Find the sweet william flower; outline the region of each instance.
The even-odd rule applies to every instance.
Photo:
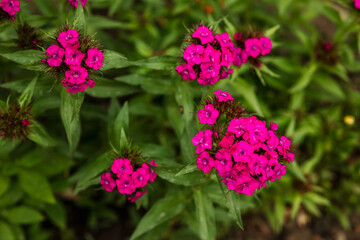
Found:
[[[355,8],[360,9],[360,0],[354,0],[354,4]]]
[[[240,47],[236,47],[238,48],[233,48],[234,57],[233,64],[236,66],[240,66],[245,63],[246,63],[248,59],[248,55],[246,51],[241,49]]]
[[[129,175],[133,172],[133,168],[129,159],[124,159],[118,158],[120,159],[115,159],[111,167],[111,171],[119,177],[122,175]]]
[[[189,64],[194,65],[200,64],[202,61],[202,55],[204,52],[204,48],[202,45],[198,45],[192,44],[188,46],[184,52],[183,57]]]
[[[259,184],[257,180],[252,177],[248,176],[249,177],[244,178],[237,182],[235,191],[239,193],[241,193],[245,194],[249,196],[253,194],[258,187]]]
[[[222,71],[220,78],[221,79],[225,79],[229,77],[234,71],[233,69],[228,69],[227,71],[223,70],[225,71]]]
[[[69,70],[65,72],[65,76],[70,84],[80,84],[84,82],[85,82],[86,78],[88,77],[88,73],[86,69],[81,67],[82,66],[70,66],[70,70]]]
[[[212,136],[213,132],[210,130],[206,130],[204,131],[200,131],[193,137],[192,142],[196,147],[196,153],[199,154],[207,149],[211,149],[212,147]]]
[[[204,54],[202,56],[202,62],[210,62],[218,64],[220,64],[221,60],[221,51],[214,49],[212,45],[208,44],[204,51]]]
[[[198,114],[199,122],[202,124],[206,124],[213,125],[216,121],[219,115],[219,111],[211,104],[209,104],[204,106],[204,110],[200,109],[198,112]]]
[[[49,58],[46,60],[49,66],[53,67],[57,67],[61,65],[64,54],[64,49],[56,45],[51,45],[46,51],[46,55],[51,58]]]
[[[128,197],[128,200],[132,203],[133,203],[141,197],[146,193],[147,193],[147,189],[146,188],[143,192],[139,191],[137,191],[134,196],[135,197]]]
[[[20,10],[20,2],[17,0],[1,0],[0,5],[1,8],[10,15],[13,16]]]
[[[233,167],[233,163],[231,155],[228,150],[222,149],[221,149],[216,153],[215,158],[215,169],[220,173],[218,174],[222,175],[227,172],[231,171],[232,167]]]
[[[234,35],[235,42],[236,41],[241,41],[243,38],[242,34],[240,32],[236,32]]]
[[[78,1],[80,0],[67,0],[70,2],[71,6],[75,7],[76,9],[78,6]],[[84,7],[87,1],[88,0],[81,0],[81,4],[83,8]]]
[[[87,86],[87,84],[83,83],[79,84],[75,84],[71,85],[73,84],[68,85],[68,88],[66,89],[68,93],[73,93],[82,92],[86,90]]]
[[[211,77],[211,78],[215,77],[219,75],[220,67],[220,65],[212,62],[208,62],[206,63],[202,63],[200,66],[202,76],[203,75],[207,77]]]
[[[193,33],[192,37],[195,38],[199,38],[202,44],[212,43],[214,39],[214,37],[212,31],[208,29],[208,28],[204,26],[201,26]]]
[[[134,185],[136,188],[145,187],[149,178],[149,174],[147,170],[143,168],[139,168],[131,174],[132,180],[133,178]]]
[[[70,48],[66,48],[65,51],[65,58],[64,62],[68,65],[74,66],[78,65],[82,65],[81,64],[82,59],[85,57],[85,54],[75,49]]]
[[[180,76],[185,80],[195,80],[197,76],[191,64],[185,63],[187,64],[182,64],[176,67],[176,69],[175,69]]]
[[[96,70],[100,70],[103,65],[103,53],[96,48],[92,49],[89,49],[87,53],[87,58],[85,62],[87,66]]]
[[[259,56],[260,52],[260,41],[258,39],[254,38],[250,39],[247,39],[245,42],[245,50],[250,57],[255,58]]]
[[[61,32],[59,35],[57,40],[58,40],[61,45],[65,48],[77,48],[79,45],[79,39],[78,41],[79,34],[76,30],[72,29],[70,29],[65,32]]]
[[[227,149],[231,147],[234,142],[234,135],[230,133],[227,133],[220,142],[219,145],[221,147]]]
[[[106,172],[107,173],[102,174],[101,177],[100,183],[105,190],[109,192],[112,192],[116,185],[115,181],[112,179],[111,174]]]
[[[143,163],[142,166],[142,168],[146,170],[148,175],[148,180],[150,183],[154,181],[156,179],[157,175],[154,171],[147,163]],[[153,161],[152,160],[149,164],[152,166],[156,166],[155,162]]]
[[[223,48],[231,48],[235,45],[234,44],[231,40],[228,33],[225,32],[221,34],[217,34],[215,37],[215,38],[219,43],[222,49]]]
[[[234,99],[229,93],[221,90],[217,90],[217,91],[213,93],[217,96],[219,102],[226,102],[228,101],[232,103]]]
[[[132,177],[126,174],[122,174],[119,178],[119,179],[116,180],[116,184],[118,188],[118,191],[123,194],[129,194],[129,195],[133,193],[134,192],[136,188],[133,181]]]
[[[197,167],[204,172],[207,173],[211,172],[211,171],[214,166],[214,159],[210,156],[208,152],[205,151],[200,154],[199,155],[197,159]]]
[[[242,141],[237,142],[231,147],[230,151],[233,157],[235,162],[241,162],[248,163],[250,160],[250,158],[254,151],[251,145],[247,142],[242,140]]]
[[[204,86],[207,85],[212,85],[216,83],[220,78],[219,76],[212,77],[201,72],[200,75],[200,77],[198,79],[198,83]]]
[[[266,55],[270,53],[272,48],[272,43],[270,39],[266,37],[260,37],[259,39],[260,45],[259,43],[260,48],[260,51],[261,55]]]
[[[245,118],[241,118],[239,119],[232,119],[229,123],[228,129],[227,131],[236,135],[237,139],[238,138],[244,134],[246,130],[248,123],[248,122]]]
[[[222,53],[221,60],[221,65],[226,67],[229,68],[234,59],[234,54],[230,48],[221,48]]]
[[[96,82],[91,79],[88,79],[86,83],[89,87],[90,88],[91,88],[95,87],[96,83]]]

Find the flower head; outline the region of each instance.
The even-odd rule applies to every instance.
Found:
[[[128,200],[132,203],[133,203],[141,197],[146,193],[147,193],[147,189],[146,188],[143,192],[139,191],[135,192],[135,193],[134,197],[128,197]]]
[[[80,0],[67,0],[72,4],[70,5],[76,8],[78,7],[78,1]],[[87,1],[88,0],[81,0],[81,4],[83,8],[84,7]]]
[[[253,39],[247,39],[245,42],[245,50],[250,57],[255,58],[259,56],[260,52],[261,44],[259,40],[255,38],[251,38]]]
[[[75,49],[71,48],[66,48],[65,51],[65,59],[64,61],[67,65],[72,66],[77,66],[81,65],[82,60],[85,56],[85,54]]]
[[[65,32],[61,32],[59,35],[57,40],[58,40],[61,45],[65,48],[77,48],[79,45],[79,39],[78,41],[79,34],[76,30],[72,29],[70,29]]]
[[[221,90],[217,90],[217,91],[213,93],[217,96],[219,102],[225,102],[230,101],[232,103],[234,99],[229,93]]]
[[[200,109],[198,112],[198,117],[201,124],[209,124],[211,125],[215,123],[219,115],[219,111],[215,108],[214,107],[213,105],[209,104],[204,106],[204,110]]]
[[[60,66],[61,65],[64,54],[64,49],[56,45],[52,45],[46,50],[46,54],[49,58],[46,60],[49,65],[49,66],[54,67]]]
[[[109,192],[112,192],[116,185],[115,181],[112,179],[111,175],[112,174],[107,172],[101,175],[101,179],[100,183],[105,190]]]
[[[214,167],[214,163],[215,163],[213,158],[211,158],[208,152],[204,151],[198,155],[197,162],[197,167],[201,170],[206,173],[209,173],[212,169]]]
[[[115,174],[117,174],[118,177],[124,174],[129,175],[133,173],[133,168],[129,159],[124,159],[118,158],[120,159],[115,159],[111,167],[111,171]]]
[[[271,40],[269,38],[265,37],[260,37],[259,39],[260,45],[259,43],[260,49],[261,56],[262,55],[266,55],[270,53],[271,52],[272,44]]]
[[[183,57],[188,63],[192,65],[196,64],[200,64],[202,61],[202,55],[204,52],[204,48],[202,45],[198,45],[192,44],[188,46],[184,52]]]
[[[235,45],[234,44],[231,40],[228,33],[225,32],[221,34],[217,34],[215,37],[215,38],[218,42],[220,44],[221,48],[231,48]]]
[[[208,29],[208,28],[204,26],[201,26],[193,33],[192,37],[195,38],[199,38],[202,44],[212,43],[214,39],[214,37],[212,31]]]
[[[202,56],[202,62],[207,63],[205,62],[209,62],[214,63],[219,65],[221,61],[221,51],[215,49],[212,45],[208,44],[206,47]]]
[[[191,64],[185,63],[187,64],[184,64],[177,66],[175,70],[176,70],[178,74],[180,74],[183,79],[186,80],[192,80],[196,79],[196,74]]]
[[[20,4],[19,0],[1,0],[0,5],[1,8],[10,15],[13,16],[20,10]]]
[[[129,195],[133,193],[134,192],[136,188],[134,184],[133,180],[131,176],[126,174],[122,174],[119,178],[119,179],[116,180],[116,184],[118,188],[118,191],[123,194],[129,194]]]
[[[103,64],[103,53],[96,48],[94,49],[89,49],[87,53],[87,58],[85,62],[87,66],[96,70],[100,70]]]
[[[80,66],[70,66],[70,70],[69,70],[65,72],[65,76],[67,80],[70,84],[80,84],[84,82],[88,76],[88,73],[86,69]]]
[[[212,147],[212,136],[213,132],[210,130],[206,130],[204,131],[200,131],[193,137],[192,142],[197,148],[196,153],[199,154],[205,150],[206,149],[211,149]]]

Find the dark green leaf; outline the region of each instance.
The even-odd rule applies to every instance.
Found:
[[[64,206],[63,207],[61,203],[58,203],[54,204],[47,204],[45,208],[45,212],[53,223],[62,230],[64,230],[66,226],[66,212]]]
[[[0,221],[0,239],[3,240],[16,240],[15,236],[10,226],[10,225],[3,221]]]
[[[30,132],[28,136],[29,139],[44,147],[48,147],[55,146],[57,143],[55,139],[50,136],[49,136],[44,127],[37,122],[36,121],[32,121],[30,125]]]
[[[33,94],[34,90],[38,77],[38,75],[36,75],[36,77],[31,80],[29,84],[20,96],[19,99],[19,103],[20,107],[23,107],[29,105],[31,101]]]
[[[43,215],[36,210],[26,206],[19,206],[21,207],[16,207],[9,209],[6,215],[6,218],[10,221],[17,224],[30,224],[40,222],[44,219]]]

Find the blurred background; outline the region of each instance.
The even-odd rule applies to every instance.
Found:
[[[360,10],[356,9],[353,1],[299,0],[167,0],[88,0],[84,8],[88,34],[94,34],[105,49],[121,53],[131,64],[104,68],[96,88],[88,90],[81,108],[81,137],[75,154],[69,154],[66,137],[59,112],[60,104],[59,84],[54,86],[54,79],[42,74],[35,88],[32,108],[37,121],[43,124],[49,135],[57,140],[57,146],[43,147],[29,141],[13,141],[0,146],[0,239],[87,239],[129,239],[143,217],[156,202],[173,193],[185,196],[183,200],[171,204],[173,211],[165,220],[148,227],[137,239],[203,239],[198,231],[192,192],[203,191],[210,202],[216,228],[216,239],[328,239],[343,240],[360,239],[360,60]],[[240,195],[238,200],[242,215],[243,231],[236,225],[223,202],[222,195],[216,180],[203,184],[192,180],[202,174],[181,177],[159,170],[159,177],[147,194],[135,204],[130,204],[121,194],[104,192],[98,183],[100,174],[106,167],[100,167],[103,153],[110,151],[109,138],[117,112],[125,106],[129,114],[130,123],[126,133],[145,155],[161,164],[179,168],[194,160],[191,140],[196,128],[194,117],[203,95],[220,87],[240,100],[249,112],[279,124],[279,133],[292,139],[295,152],[295,162],[288,166],[286,176],[251,196]],[[183,81],[174,70],[181,56],[187,29],[200,23],[215,25],[218,32],[227,31],[231,34],[256,30],[269,33],[274,46],[271,54],[262,58],[262,66],[258,72],[248,65],[234,68],[235,72],[230,78],[219,82],[214,86],[203,88],[196,83]],[[23,0],[15,23],[0,23],[0,99],[6,101],[9,95],[18,96],[34,76],[34,72],[19,66],[2,55],[24,49],[24,23],[28,24],[44,40],[69,20],[76,10],[65,0]],[[45,192],[27,185],[24,171],[34,173],[50,190]],[[54,197],[55,201],[44,201],[28,192],[37,192]]]

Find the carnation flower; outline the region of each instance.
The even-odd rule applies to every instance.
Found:
[[[217,91],[213,93],[217,96],[219,102],[225,102],[230,101],[232,103],[234,99],[229,93],[221,90],[217,90]]]
[[[103,64],[103,53],[96,48],[94,49],[89,49],[87,53],[88,56],[85,62],[87,66],[96,70],[100,70]]]
[[[10,15],[13,16],[20,10],[20,4],[19,0],[1,0],[0,5],[1,8]]]
[[[270,53],[271,52],[272,44],[271,40],[269,38],[265,37],[261,37],[259,38],[260,46],[259,44],[260,48],[260,51],[261,55],[266,55]]]
[[[67,48],[77,48],[79,45],[79,39],[78,41],[79,34],[76,30],[72,29],[70,29],[65,32],[61,32],[58,37],[58,39],[57,39],[62,46],[66,49]]]
[[[221,48],[222,53],[221,60],[221,65],[226,67],[230,67],[230,66],[234,59],[234,55],[230,48]]]
[[[240,66],[245,63],[246,63],[248,59],[248,55],[246,51],[241,49],[240,47],[235,47],[237,48],[233,48],[234,57],[233,64],[236,66]]]
[[[202,74],[207,77],[211,77],[211,78],[215,77],[219,75],[220,67],[220,65],[212,62],[208,62],[200,65],[201,70],[201,74]]]
[[[188,63],[192,65],[196,64],[200,64],[202,61],[202,55],[204,52],[204,48],[202,45],[198,45],[192,44],[188,46],[184,52],[183,57]]]
[[[198,79],[198,83],[204,86],[207,85],[212,85],[216,83],[220,78],[219,76],[212,77],[206,74],[201,73],[199,78]]]
[[[217,34],[215,37],[215,38],[219,43],[222,49],[223,48],[231,48],[235,45],[234,44],[231,40],[228,33],[225,32],[221,34]]]
[[[72,4],[70,5],[76,8],[78,7],[78,1],[80,0],[67,0]],[[84,7],[87,1],[88,0],[81,0],[81,4],[83,8]]]
[[[197,148],[196,153],[200,154],[202,152],[206,149],[211,149],[212,147],[212,136],[213,132],[210,130],[206,130],[204,131],[200,131],[193,137],[192,142]]]
[[[204,51],[204,54],[202,56],[202,62],[207,63],[205,62],[209,62],[214,63],[219,65],[221,61],[221,51],[214,49],[212,45],[208,44]]]
[[[63,81],[63,86],[64,86],[68,88],[66,89],[68,93],[74,93],[81,92],[85,91],[88,85],[84,83],[78,84],[69,84],[66,86],[65,85]]]
[[[111,170],[115,175],[116,173],[118,177],[125,174],[130,175],[132,172],[133,174],[133,168],[129,159],[123,159],[119,158],[121,159],[115,159],[111,167]]]
[[[134,192],[136,188],[134,184],[133,180],[131,176],[126,174],[122,174],[119,178],[119,179],[116,180],[116,184],[119,192],[123,194],[129,194],[129,195],[133,193]]]
[[[110,173],[105,173],[101,175],[101,179],[100,183],[105,190],[109,192],[112,192],[116,185],[115,181],[112,178]]]
[[[203,172],[208,173],[211,171],[214,166],[214,159],[210,157],[210,156],[208,152],[205,151],[200,154],[199,155],[197,159],[197,167],[203,171]]]
[[[77,66],[81,65],[82,60],[85,56],[85,54],[75,49],[71,48],[66,48],[65,51],[65,59],[64,61],[67,65],[72,66]]]
[[[150,175],[147,170],[148,169],[142,168],[140,168],[138,169],[132,173],[132,177],[134,184],[136,188],[143,187],[145,187],[149,179],[149,175]]]
[[[146,193],[147,193],[147,189],[146,188],[143,192],[137,191],[134,196],[135,197],[128,197],[128,200],[132,203],[133,203],[141,197]]]
[[[231,147],[233,145],[234,141],[234,135],[228,132],[223,138],[223,139],[220,141],[219,146],[225,149],[227,149]]]
[[[251,39],[247,39],[245,42],[245,50],[250,57],[255,58],[259,56],[260,52],[260,44],[261,44],[259,40],[255,38]]]
[[[61,65],[64,54],[64,49],[56,45],[51,45],[46,51],[46,55],[51,58],[48,58],[47,61],[48,65],[49,63],[49,66],[56,67]]]
[[[360,9],[360,0],[354,0],[354,4],[355,8]]]
[[[202,124],[213,124],[215,123],[217,118],[219,115],[219,111],[216,109],[215,109],[213,105],[209,104],[204,106],[204,110],[199,109],[198,114],[199,122]]]
[[[212,31],[208,29],[208,28],[204,26],[201,26],[193,33],[192,37],[195,38],[199,38],[202,44],[212,43],[214,39],[214,37]]]
[[[192,80],[196,79],[196,74],[191,64],[186,63],[178,66],[176,68],[177,73],[185,80]]]
[[[95,87],[96,83],[96,82],[91,79],[88,79],[86,83],[89,87],[90,88],[91,88]]]
[[[70,84],[80,84],[84,82],[85,82],[86,78],[88,77],[88,73],[86,69],[80,66],[70,66],[70,70],[65,72],[65,76]]]

